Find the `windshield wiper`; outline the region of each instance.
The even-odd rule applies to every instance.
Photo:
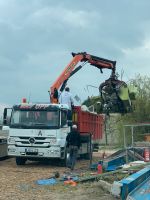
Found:
[[[47,124],[43,123],[32,123],[32,125],[38,125],[47,126]]]
[[[24,127],[28,127],[30,125],[22,123],[18,123],[16,124],[14,123],[9,126],[11,126],[20,128]]]

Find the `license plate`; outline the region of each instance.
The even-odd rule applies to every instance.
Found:
[[[38,151],[38,149],[28,148],[27,147],[25,151],[28,153],[37,153]]]

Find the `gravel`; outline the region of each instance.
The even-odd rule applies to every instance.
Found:
[[[60,176],[63,176],[64,174],[69,172],[67,168],[62,167],[54,165],[57,163],[30,162],[28,161],[26,165],[22,166],[16,166],[15,160],[13,157],[8,159],[0,161],[0,169],[1,173],[0,184],[0,200],[23,200],[21,199],[28,200],[58,200],[85,200],[89,199],[98,200],[115,200],[112,196],[101,188],[98,182],[79,184],[75,187],[68,185],[64,185],[63,182],[52,186],[48,185],[48,186],[39,185],[35,182],[40,179],[47,179],[53,176],[56,171],[60,172]],[[82,172],[88,170],[89,161],[81,160],[77,162],[75,172]]]

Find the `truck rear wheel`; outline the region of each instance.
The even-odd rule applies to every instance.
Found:
[[[89,160],[91,159],[93,153],[93,149],[91,143],[88,143],[88,150],[86,151],[89,151],[85,154],[84,155],[84,159]],[[91,146],[90,147],[90,145],[91,145]]]
[[[92,156],[93,149],[92,145],[93,146],[91,142],[91,134],[87,133],[87,134],[81,137],[81,141],[82,143],[86,143],[87,145],[87,152],[82,155],[81,157],[87,160],[90,160]]]
[[[19,165],[24,165],[27,159],[25,158],[20,157],[16,157],[16,164]]]

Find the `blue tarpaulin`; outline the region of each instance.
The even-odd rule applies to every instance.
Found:
[[[39,185],[53,185],[57,183],[56,179],[52,178],[48,179],[37,180],[36,183]]]

